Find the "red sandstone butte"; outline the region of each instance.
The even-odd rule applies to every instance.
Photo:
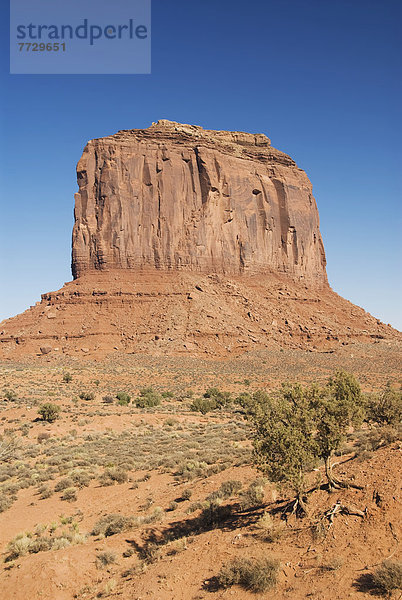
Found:
[[[159,121],[148,129],[123,131],[109,137],[92,140],[87,145],[77,168],[79,191],[75,197],[75,222],[73,232],[72,267],[74,278],[93,270],[151,268],[225,274],[264,274],[273,271],[316,285],[326,285],[325,256],[319,228],[319,217],[309,178],[289,156],[273,148],[266,135],[235,132],[213,131],[168,121]]]
[[[35,354],[48,361],[62,354],[96,357],[115,351],[161,355],[184,353],[192,355],[228,356],[248,351],[281,346],[305,350],[330,351],[349,343],[401,339],[401,334],[334,293],[328,284],[324,249],[319,229],[319,216],[308,176],[289,156],[273,148],[266,135],[236,132],[214,131],[163,120],[144,130],[129,130],[88,142],[77,168],[79,190],[75,197],[75,218],[72,243],[72,270],[74,279],[58,291],[42,294],[42,301],[24,313],[0,323],[0,357],[7,358]]]

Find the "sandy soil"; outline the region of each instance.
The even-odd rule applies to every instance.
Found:
[[[275,510],[282,495],[270,484],[266,484],[262,503],[242,510],[239,504],[242,492],[259,476],[251,461],[249,432],[241,414],[233,410],[204,415],[190,411],[191,389],[196,396],[212,385],[237,394],[244,390],[273,389],[284,379],[323,380],[339,366],[357,374],[365,390],[379,389],[387,381],[400,385],[400,352],[397,343],[384,341],[374,344],[356,344],[330,354],[287,350],[260,351],[227,361],[184,357],[170,358],[115,354],[102,362],[44,356],[1,363],[0,388],[14,393],[14,400],[1,400],[0,432],[19,441],[12,460],[0,466],[0,497],[12,497],[11,505],[0,513],[0,545],[3,561],[0,568],[1,597],[7,600],[58,600],[112,598],[127,600],[188,600],[222,598],[244,599],[255,598],[334,600],[373,598],[369,574],[386,558],[400,559],[400,443],[395,440],[377,450],[362,452],[356,458],[349,446],[338,458],[337,475],[363,485],[363,489],[343,489],[331,494],[321,488],[310,494],[309,516],[303,519],[272,517],[281,534],[275,542],[263,541],[258,521],[265,511]],[[223,564],[236,557],[267,557],[279,558],[281,565],[276,589],[258,595],[240,587],[218,588],[215,580]],[[150,385],[160,392],[172,391],[172,397],[165,397],[160,406],[148,409],[104,403],[103,396],[126,390],[135,399],[140,388]],[[243,488],[222,502],[232,508],[213,525],[203,518],[200,504],[226,481],[236,480]],[[30,540],[78,535],[76,543],[12,557],[9,542],[24,531]],[[338,501],[365,512],[367,516],[338,515],[324,533],[315,527],[319,518]],[[113,535],[91,534],[96,523],[104,516],[114,514],[132,518],[126,529]],[[61,406],[60,418],[51,424],[38,420],[37,407],[46,400]],[[65,490],[55,490],[59,482],[78,474],[82,478],[71,501],[61,499]],[[106,471],[122,469],[128,480],[104,485]],[[90,401],[78,398],[82,391],[95,393]],[[70,384],[62,381],[67,371],[73,376]],[[102,564],[102,552],[110,564]]]

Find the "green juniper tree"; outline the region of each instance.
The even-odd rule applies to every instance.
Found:
[[[327,385],[312,399],[311,404],[316,424],[315,438],[317,446],[317,456],[324,461],[325,474],[328,481],[329,488],[334,489],[342,487],[360,487],[353,484],[343,482],[336,478],[333,473],[331,459],[334,452],[338,450],[345,438],[349,427],[360,425],[364,417],[364,403],[360,385],[353,375],[339,370],[328,381]]]
[[[354,484],[340,481],[333,473],[331,458],[335,451],[339,449],[350,427],[359,425],[364,417],[364,402],[359,384],[353,375],[338,370],[322,388],[314,384],[304,388],[300,384],[284,385],[276,396],[269,396],[265,393],[244,394],[237,400],[244,408],[253,430],[254,459],[257,466],[271,481],[291,490],[295,495],[295,500],[289,505],[300,515],[306,512],[306,486],[305,475],[319,460],[323,460],[329,490],[344,487],[360,487]]]
[[[260,401],[248,413],[254,432],[253,444],[254,448],[254,456],[257,466],[271,481],[291,490],[295,494],[295,499],[291,504],[293,511],[300,515],[307,512],[305,501],[305,473],[312,468],[317,452],[316,442],[313,436],[314,428],[314,422],[309,395],[299,384],[284,386],[278,396],[274,398],[262,395]]]

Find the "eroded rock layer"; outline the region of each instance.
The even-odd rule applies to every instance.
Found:
[[[286,347],[317,351],[330,351],[349,343],[401,339],[402,335],[336,294],[329,288],[309,288],[303,283],[291,281],[287,276],[273,273],[268,277],[245,275],[229,276],[167,271],[132,272],[120,270],[89,273],[67,284],[60,291],[43,294],[41,302],[22,314],[2,322],[0,329],[0,356],[12,358],[28,354],[35,354],[50,357],[69,355],[84,357],[99,357],[116,351],[170,356],[184,353],[196,356],[227,357],[254,350]]]
[[[123,131],[109,137],[92,140],[87,145],[77,167],[79,190],[76,197],[72,252],[72,267],[74,279],[93,270],[118,269],[142,270],[151,268],[225,274],[280,272],[318,287],[326,284],[325,255],[319,228],[319,218],[309,179],[290,157],[272,147],[268,138],[261,134],[216,131],[160,120],[147,129]]]

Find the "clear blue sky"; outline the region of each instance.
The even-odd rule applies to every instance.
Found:
[[[70,251],[76,164],[87,141],[125,129],[146,127],[161,118],[202,125],[207,128],[264,132],[271,138],[274,146],[290,154],[310,177],[319,209],[330,283],[334,290],[386,322],[402,329],[401,298],[401,116],[401,0],[248,0],[152,0],[152,75],[81,75],[8,75],[8,9],[4,3],[1,36],[1,128],[0,187],[2,200],[1,221],[1,274],[0,319],[17,314],[39,299],[41,293],[59,288],[70,279]]]

